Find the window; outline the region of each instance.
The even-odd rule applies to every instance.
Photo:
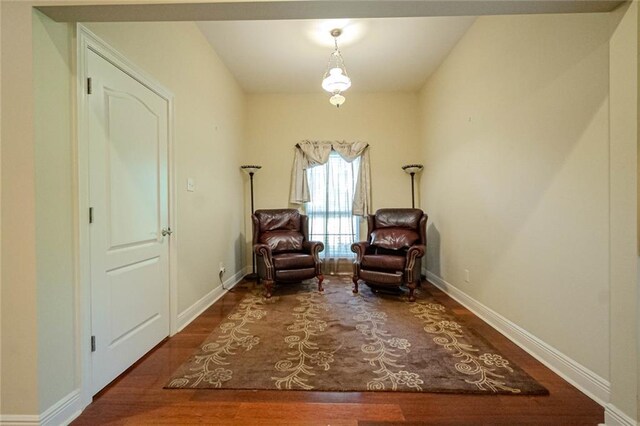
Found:
[[[310,240],[321,241],[325,244],[325,250],[320,255],[326,258],[338,258],[353,257],[350,247],[359,235],[359,218],[352,215],[352,203],[360,162],[360,157],[350,163],[341,158],[338,153],[332,151],[327,163],[307,170],[307,175],[311,199],[306,205],[306,211],[309,217],[309,226]]]

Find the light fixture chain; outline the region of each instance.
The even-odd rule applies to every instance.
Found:
[[[340,64],[339,65],[341,69],[342,67],[343,73],[344,75],[348,77],[348,73],[346,69],[346,66],[344,62],[344,59],[341,54],[339,50],[338,51],[338,56]]]
[[[344,58],[343,58],[338,46],[338,37],[334,37],[335,50],[334,54],[336,57],[336,66],[342,68],[343,71],[345,76],[349,76],[348,75],[345,64],[344,63]]]

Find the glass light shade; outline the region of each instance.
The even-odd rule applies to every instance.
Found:
[[[257,165],[243,165],[242,164],[241,169],[247,173],[251,174],[252,173],[256,173],[260,168],[261,170],[261,166]]]
[[[414,174],[419,172],[423,170],[423,165],[419,164],[410,164],[408,165],[402,166],[402,168],[406,173],[410,174],[414,173]]]
[[[324,78],[322,82],[322,88],[327,91],[331,93],[342,92],[348,89],[351,85],[351,81],[349,77],[343,73],[343,69],[336,67],[329,70],[329,75]]]
[[[346,100],[345,97],[338,93],[337,93],[332,96],[331,95],[330,102],[331,104],[337,107],[340,107],[345,101]]]

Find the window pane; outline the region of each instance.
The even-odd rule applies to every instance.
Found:
[[[306,206],[306,210],[309,217],[311,240],[322,241],[325,245],[325,249],[321,254],[324,258],[353,257],[350,247],[358,235],[359,219],[352,215],[352,204],[359,167],[359,158],[351,163],[346,162],[333,150],[326,164],[307,170],[311,200]]]

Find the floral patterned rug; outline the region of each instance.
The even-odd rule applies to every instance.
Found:
[[[261,296],[261,285],[248,293],[236,308],[218,328],[214,330],[192,357],[183,364],[169,381],[165,388],[314,390],[319,391],[397,391],[529,395],[545,395],[549,392],[525,372],[503,356],[488,342],[468,328],[424,289],[419,290],[416,303],[408,303],[403,296],[374,293],[365,284],[358,295],[352,294],[350,280],[330,277],[324,283],[325,293],[318,293],[314,282],[279,286],[269,301]]]

